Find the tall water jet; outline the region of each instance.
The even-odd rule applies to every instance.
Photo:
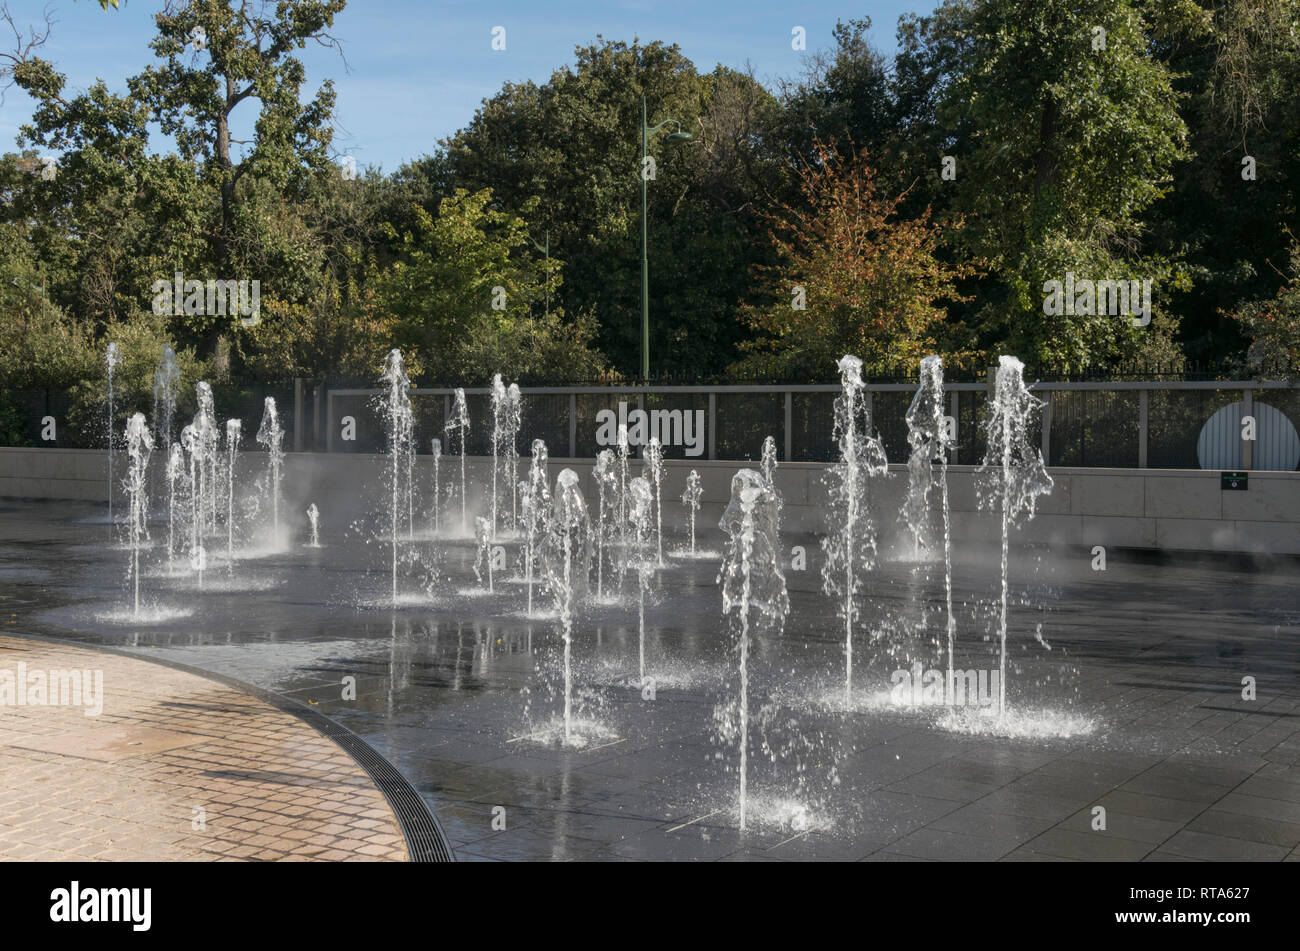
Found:
[[[381,379],[388,384],[388,391],[382,407],[387,429],[387,449],[389,460],[391,569],[391,589],[392,603],[396,607],[398,597],[399,519],[402,506],[402,477],[411,473],[406,459],[413,449],[413,411],[408,392],[410,384],[404,368],[403,358],[400,349],[392,349],[386,357]]]
[[[650,482],[643,477],[633,478],[629,485],[629,518],[632,524],[637,542],[639,602],[639,674],[638,685],[643,687],[646,681],[645,660],[645,607],[647,591],[652,577],[648,539],[652,531],[652,517],[654,509],[653,491]]]
[[[320,548],[319,537],[319,510],[315,504],[311,503],[306,511],[309,522],[310,535],[307,547],[316,548]]]
[[[128,520],[128,536],[131,552],[131,573],[134,589],[134,616],[138,618],[140,611],[140,567],[139,560],[141,543],[147,518],[146,483],[147,466],[154,442],[144,416],[138,412],[129,418],[126,430],[126,442],[129,464],[126,486],[129,507]]]
[[[433,509],[432,513],[433,523],[433,531],[435,535],[440,531],[441,521],[440,471],[442,452],[442,444],[440,439],[434,437],[431,441],[431,453],[433,476]]]
[[[989,408],[985,425],[987,438],[985,458],[978,470],[981,506],[999,511],[1001,521],[1001,590],[999,632],[1000,652],[999,717],[1005,712],[1007,615],[1008,611],[1008,545],[1010,528],[1034,517],[1037,497],[1051,491],[1054,483],[1047,473],[1040,448],[1030,436],[1038,428],[1030,425],[1033,415],[1044,404],[1030,393],[1023,380],[1023,363],[1013,356],[1001,355],[996,373],[994,398]]]
[[[540,439],[534,439],[532,445],[532,459],[528,479],[520,483],[520,491],[522,506],[521,516],[525,536],[524,557],[524,568],[527,593],[527,614],[532,615],[534,572],[539,543],[548,529],[551,501],[548,476],[548,454],[545,442]]]
[[[732,479],[730,500],[719,525],[729,538],[718,578],[721,586],[724,616],[729,618],[736,632],[739,658],[738,740],[740,757],[739,774],[739,827],[743,832],[747,824],[747,787],[749,704],[748,697],[748,657],[752,630],[765,621],[779,630],[789,612],[789,602],[784,576],[780,569],[776,522],[776,500],[770,484],[757,472],[743,468]]]
[[[198,408],[193,422],[196,450],[198,454],[199,502],[199,534],[203,536],[217,530],[217,490],[216,483],[218,464],[219,434],[216,422],[214,400],[210,385],[202,381],[196,384],[196,392]]]
[[[153,383],[153,398],[155,434],[155,444],[161,446],[172,445],[175,408],[180,382],[180,369],[178,359],[171,345],[164,345]]]
[[[588,583],[590,555],[590,529],[587,508],[579,488],[579,478],[572,469],[563,469],[557,479],[542,560],[549,586],[558,609],[564,645],[564,738],[567,745],[572,738],[572,639],[575,608]]]
[[[835,417],[833,434],[840,451],[839,461],[828,473],[830,504],[828,510],[828,534],[824,539],[823,592],[840,600],[838,612],[844,623],[845,639],[845,703],[851,707],[853,660],[852,647],[853,627],[859,613],[858,595],[864,574],[874,568],[877,540],[869,509],[869,478],[887,474],[887,461],[881,442],[871,434],[870,416],[863,394],[862,361],[847,354],[838,363],[842,389],[834,404]]]
[[[202,578],[206,565],[206,553],[202,528],[204,515],[203,510],[202,493],[200,489],[201,455],[201,441],[194,423],[190,423],[183,428],[180,435],[180,444],[187,457],[188,477],[188,491],[190,503],[190,535],[189,556],[191,568],[198,576],[200,588],[202,585]]]
[[[115,446],[114,419],[115,415],[114,372],[120,360],[119,349],[116,343],[109,342],[105,351],[107,416],[106,427],[107,439],[108,521],[111,527],[113,523],[113,510],[114,480],[113,475]]]
[[[518,438],[522,423],[522,395],[517,383],[511,383],[507,388],[507,395],[505,411],[505,422],[506,436],[503,447],[507,463],[506,484],[511,493],[511,526],[518,525],[518,499],[516,488],[518,477]]]
[[[495,374],[491,382],[490,405],[492,420],[491,446],[492,456],[491,501],[491,528],[492,538],[496,537],[498,521],[498,503],[499,499],[498,478],[501,469],[503,442],[505,438],[505,417],[507,413],[508,395],[500,374]]]
[[[226,481],[227,493],[227,556],[228,570],[233,573],[234,562],[233,551],[234,529],[234,489],[236,478],[237,455],[240,441],[242,424],[239,419],[228,419],[226,426],[227,477]]]
[[[618,557],[619,590],[622,594],[627,561],[627,536],[628,520],[627,516],[628,492],[628,471],[630,447],[626,424],[620,424],[616,449],[619,480],[618,507],[619,544]]]
[[[605,557],[606,523],[606,513],[610,511],[611,499],[617,496],[618,478],[615,469],[615,458],[612,450],[606,449],[598,452],[593,473],[598,495],[598,518],[596,536],[597,550],[596,554],[597,572],[597,599],[603,598],[603,570]]]
[[[685,488],[680,500],[687,506],[690,536],[690,551],[693,556],[696,551],[696,534],[695,525],[702,495],[702,489],[699,475],[696,470],[691,470],[688,476]]]
[[[168,484],[168,541],[167,552],[169,577],[174,574],[175,524],[176,520],[176,489],[177,483],[184,470],[184,451],[179,443],[172,443],[167,460],[165,472]]]
[[[915,551],[918,555],[926,540],[931,518],[932,496],[937,492],[941,508],[945,583],[948,687],[946,696],[952,698],[953,656],[956,624],[952,603],[951,531],[947,476],[948,456],[953,444],[944,409],[944,387],[942,359],[938,356],[927,356],[920,362],[920,382],[906,415],[910,453],[908,464],[909,490],[901,513],[913,537]]]
[[[662,447],[657,437],[652,437],[647,446],[644,455],[650,490],[652,494],[654,528],[657,550],[657,563],[660,568],[664,566],[662,539],[662,517],[661,492],[664,468]]]
[[[488,518],[484,516],[478,516],[475,520],[476,557],[472,567],[478,582],[484,583],[484,569],[486,573],[486,588],[489,594],[494,592],[491,545],[492,539],[492,529]]]
[[[460,493],[461,511],[461,534],[468,534],[466,494],[467,485],[466,470],[466,442],[470,423],[465,393],[462,387],[454,390],[454,404],[451,416],[446,422],[444,429],[450,442],[450,434],[456,432],[459,436],[461,479]]]
[[[769,435],[764,440],[761,450],[760,473],[772,488],[777,504],[777,527],[779,533],[780,518],[783,507],[783,498],[776,486],[776,471],[778,467],[777,449],[775,439]]]
[[[275,398],[267,396],[264,401],[264,412],[255,440],[268,449],[269,484],[268,488],[273,516],[273,546],[278,550],[280,543],[280,504],[282,473],[284,456],[282,445],[284,433],[279,421]]]

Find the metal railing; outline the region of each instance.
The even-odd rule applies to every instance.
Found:
[[[1140,468],[1296,468],[1290,457],[1300,454],[1300,384],[1280,381],[1039,382],[1031,388],[1045,402],[1041,416],[1043,457],[1053,466]],[[782,461],[823,462],[835,458],[832,403],[840,387],[827,385],[612,386],[522,387],[524,421],[516,451],[526,455],[533,438],[543,438],[554,457],[590,458],[609,442],[600,440],[601,411],[639,410],[652,414],[695,413],[702,424],[702,444],[694,448],[664,439],[667,458],[758,459],[764,437],[774,436]],[[376,406],[384,391],[373,387],[327,390],[322,401],[324,433],[317,445],[328,451],[381,451],[384,433]],[[979,463],[984,453],[982,422],[991,384],[965,382],[946,385],[949,413],[955,424],[956,444],[952,463]],[[865,391],[872,422],[891,461],[904,462],[908,453],[905,413],[915,391],[914,383],[869,383]],[[416,387],[410,390],[422,452],[430,451],[429,439],[442,438],[446,452],[445,422],[451,415],[454,388]],[[464,388],[471,421],[466,450],[473,455],[490,454],[490,387]],[[339,437],[344,416],[352,416],[356,438],[345,442]],[[1257,417],[1254,439],[1242,437],[1245,416]]]
[[[1051,466],[1138,468],[1295,469],[1300,452],[1300,385],[1292,382],[1253,380],[1122,380],[1035,383],[1031,388],[1042,400],[1042,454]],[[554,457],[588,458],[613,441],[609,413],[644,411],[683,438],[663,439],[668,459],[757,460],[765,436],[773,436],[782,461],[825,462],[835,458],[832,404],[840,388],[834,384],[608,385],[522,387],[523,422],[515,450],[525,456],[534,438],[543,438]],[[286,432],[285,447],[293,451],[376,452],[384,449],[384,429],[379,404],[385,391],[374,387],[338,387],[298,380],[277,384],[214,386],[218,419],[241,418],[246,435],[258,429],[264,396],[275,395]],[[0,444],[64,447],[102,447],[105,443],[103,414],[68,425],[72,403],[64,390],[8,391],[9,419],[0,419]],[[984,455],[983,419],[991,382],[948,382],[945,394],[957,441],[951,462],[977,464]],[[904,462],[908,454],[905,414],[916,388],[913,382],[868,383],[865,391],[873,424],[891,461]],[[431,438],[442,438],[446,454],[461,451],[458,438],[450,445],[445,432],[455,390],[450,387],[415,387],[410,390],[419,452],[429,453]],[[490,387],[465,388],[470,420],[465,449],[474,456],[491,454]],[[128,410],[152,411],[142,394],[139,406],[116,405],[121,425]],[[43,440],[44,422],[56,418],[59,438]],[[1245,438],[1244,417],[1255,419],[1255,439]],[[343,418],[351,417],[353,439],[343,439]],[[258,451],[253,439],[245,439],[245,450]]]

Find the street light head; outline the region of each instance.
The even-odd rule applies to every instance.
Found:
[[[669,133],[666,137],[666,141],[690,141],[693,137],[691,133],[680,131]]]

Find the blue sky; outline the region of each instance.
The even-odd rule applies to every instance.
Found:
[[[608,39],[676,42],[702,73],[719,63],[741,69],[749,62],[762,82],[800,73],[803,54],[791,50],[791,28],[805,27],[809,52],[832,45],[831,30],[837,19],[871,16],[873,44],[886,53],[894,51],[896,19],[905,11],[928,11],[934,3],[826,1],[811,5],[767,0],[695,0],[691,2],[518,2],[511,0],[436,2],[417,0],[353,0],[336,21],[334,32],[343,43],[347,67],[335,52],[310,47],[300,53],[308,69],[307,90],[314,91],[321,79],[334,78],[337,94],[335,150],[389,171],[432,150],[438,141],[468,123],[479,104],[508,81],[545,81],[555,69],[572,62],[574,46],[592,43],[598,33]],[[7,0],[17,25],[40,24],[47,7],[56,21],[43,55],[68,77],[69,87],[80,91],[101,77],[116,91],[124,91],[124,79],[151,61],[152,16],[162,5],[156,0],[124,0],[123,9],[102,11],[95,0]],[[0,108],[0,152],[12,150],[19,126],[31,117],[31,99],[12,87]],[[498,25],[506,27],[506,51],[491,50],[491,30]],[[11,36],[1,38],[6,48],[12,47]]]

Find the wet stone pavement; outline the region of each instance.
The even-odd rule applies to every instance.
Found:
[[[808,547],[809,569],[787,572],[792,607],[784,633],[759,635],[750,655],[749,827],[737,828],[736,655],[715,582],[718,561],[674,555],[682,539],[667,539],[668,566],[657,573],[646,613],[648,691],[639,682],[636,574],[627,575],[622,598],[582,607],[574,627],[575,744],[563,746],[555,725],[562,709],[561,642],[552,604],[541,590],[529,618],[511,539],[503,542],[513,566],[496,574],[493,595],[478,590],[471,543],[417,538],[400,568],[400,604],[389,603],[388,546],[351,533],[275,553],[239,552],[231,571],[216,558],[200,584],[180,558],[169,576],[156,523],[142,586],[146,623],[130,619],[126,554],[88,504],[0,502],[0,634],[29,633],[111,645],[230,676],[309,703],[359,734],[400,769],[434,810],[458,860],[564,860],[1175,861],[1300,859],[1300,602],[1296,560],[1142,556],[1111,551],[1106,572],[1093,572],[1088,550],[1018,550],[1012,564],[1006,719],[983,707],[911,706],[889,695],[898,671],[931,670],[946,664],[943,568],[884,557],[863,594],[852,702],[844,701],[842,621],[819,587],[817,538],[785,538]],[[958,552],[953,570],[958,670],[997,671],[998,556],[991,550]],[[719,549],[721,534],[702,526],[701,547]],[[1253,678],[1254,699],[1243,699],[1243,678]]]

